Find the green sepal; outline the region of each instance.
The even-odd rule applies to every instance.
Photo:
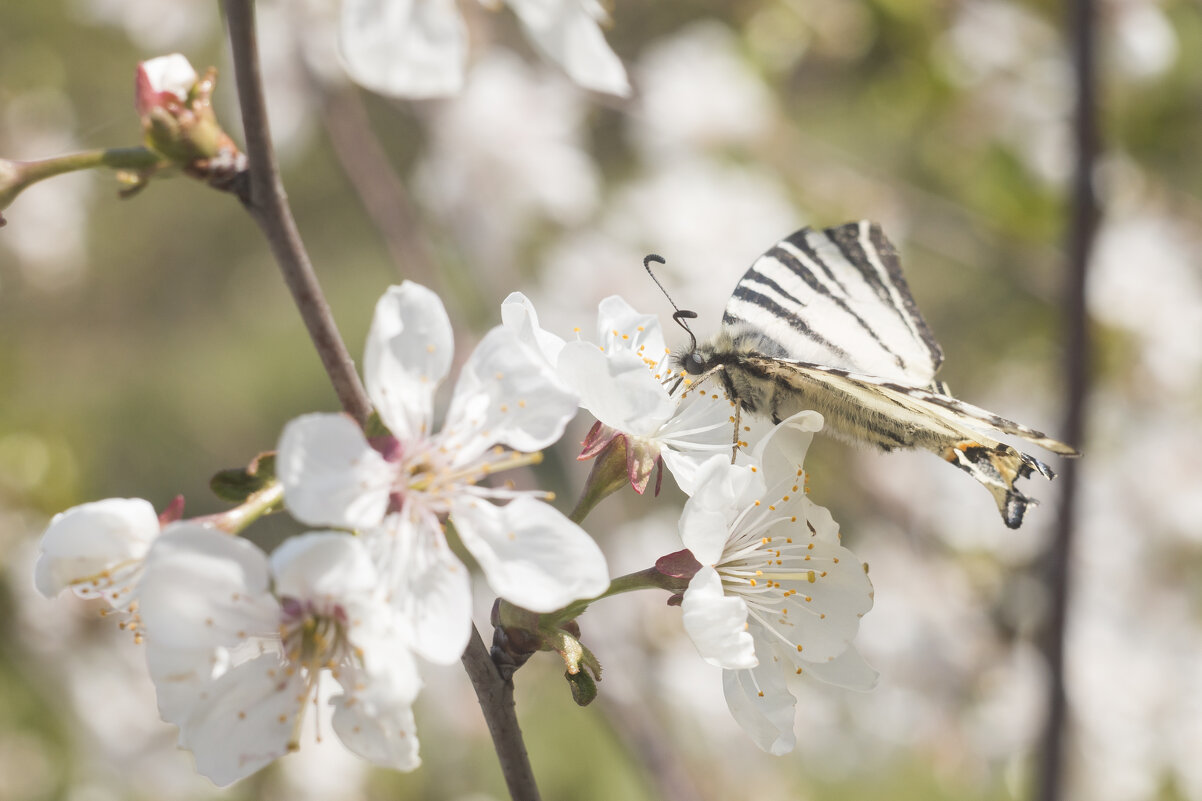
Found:
[[[220,499],[237,504],[242,504],[252,495],[266,488],[275,481],[275,451],[261,453],[254,458],[247,467],[223,470],[215,474],[210,481],[210,488]]]
[[[588,705],[595,700],[598,694],[596,683],[588,672],[584,670],[579,670],[575,673],[566,670],[564,676],[570,687],[573,699],[577,705],[583,707]]]

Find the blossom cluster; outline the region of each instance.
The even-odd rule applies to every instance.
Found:
[[[516,292],[502,306],[502,324],[486,333],[462,366],[440,426],[435,426],[436,390],[452,371],[452,325],[437,294],[410,281],[386,291],[376,307],[364,357],[364,381],[378,416],[366,428],[342,414],[307,414],[285,425],[274,458],[275,481],[230,513],[181,521],[182,506],[158,514],[142,499],[110,499],[75,507],[53,518],[44,536],[34,581],[47,597],[69,588],[83,598],[100,598],[143,643],[162,718],[178,727],[180,746],[194,752],[199,772],[224,787],[301,746],[301,724],[310,706],[332,712],[332,729],[350,750],[378,765],[409,771],[421,764],[412,706],[422,687],[423,664],[450,665],[462,655],[473,627],[470,573],[447,540],[451,530],[501,600],[539,616],[602,597],[611,584],[604,554],[588,534],[550,503],[551,494],[494,481],[497,473],[538,463],[540,451],[558,440],[580,407],[597,417],[580,458],[618,454],[617,482],[643,492],[665,467],[689,497],[679,523],[684,550],[661,558],[658,570],[679,581],[683,626],[705,660],[724,669],[726,696],[733,716],[763,749],[778,754],[793,749],[794,698],[787,683],[798,674],[847,687],[868,688],[876,677],[851,645],[860,618],[872,605],[872,589],[861,563],[843,547],[830,513],[807,498],[802,461],[822,417],[805,411],[759,435],[748,425],[732,461],[730,402],[718,392],[677,382],[659,323],[615,296],[600,303],[597,341],[565,340],[541,328],[533,304]],[[315,529],[289,539],[269,554],[239,534],[255,517],[279,507],[280,499],[292,516]]]

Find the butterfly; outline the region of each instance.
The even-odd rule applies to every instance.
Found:
[[[717,377],[737,410],[780,421],[803,409],[814,409],[824,416],[827,430],[843,439],[871,444],[883,450],[926,449],[968,473],[990,491],[1008,528],[1019,528],[1028,506],[1038,503],[1014,487],[1017,480],[1037,473],[1050,480],[1055,474],[1045,463],[992,437],[992,431],[1010,435],[1063,456],[1079,456],[1078,450],[1038,431],[952,397],[946,385],[934,378],[943,360],[942,350],[922,317],[902,275],[897,252],[877,223],[859,221],[821,230],[805,227],[779,242],[752,263],[727,303],[718,335],[701,345],[683,320],[697,317],[694,312],[678,310],[674,317],[688,332],[692,343],[672,355],[678,376],[693,387],[706,378]]]

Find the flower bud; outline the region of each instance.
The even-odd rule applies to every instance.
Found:
[[[145,145],[196,176],[219,184],[245,167],[245,158],[217,121],[211,102],[216,76],[216,69],[211,67],[200,77],[185,57],[179,53],[140,62],[136,75],[135,107],[141,120]]]

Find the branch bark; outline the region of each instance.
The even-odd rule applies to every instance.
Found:
[[[249,187],[242,197],[245,207],[264,233],[343,409],[362,425],[369,419],[372,407],[337,327],[303,244],[283,188],[271,138],[260,71],[253,0],[224,0],[249,163]]]
[[[228,25],[249,162],[249,186],[240,196],[247,209],[263,231],[345,411],[363,425],[373,410],[322,292],[291,213],[281,181],[269,131],[258,54],[253,0],[222,0]],[[502,679],[475,627],[462,659],[484,714],[513,801],[539,801],[539,795],[516,717],[512,685]]]
[[[1067,377],[1064,432],[1066,442],[1079,447],[1084,435],[1085,407],[1089,386],[1090,345],[1085,295],[1088,267],[1099,219],[1098,202],[1093,189],[1093,174],[1099,149],[1095,49],[1095,9],[1093,0],[1068,0],[1067,36],[1073,61],[1076,96],[1074,115],[1075,164],[1067,247],[1068,261],[1063,297],[1066,345],[1064,371]],[[1055,539],[1049,553],[1047,581],[1051,599],[1045,646],[1049,667],[1048,710],[1043,739],[1036,797],[1039,801],[1055,801],[1062,796],[1067,734],[1068,713],[1065,686],[1065,642],[1071,585],[1071,557],[1076,524],[1076,502],[1079,479],[1077,461],[1069,461],[1064,465]]]

